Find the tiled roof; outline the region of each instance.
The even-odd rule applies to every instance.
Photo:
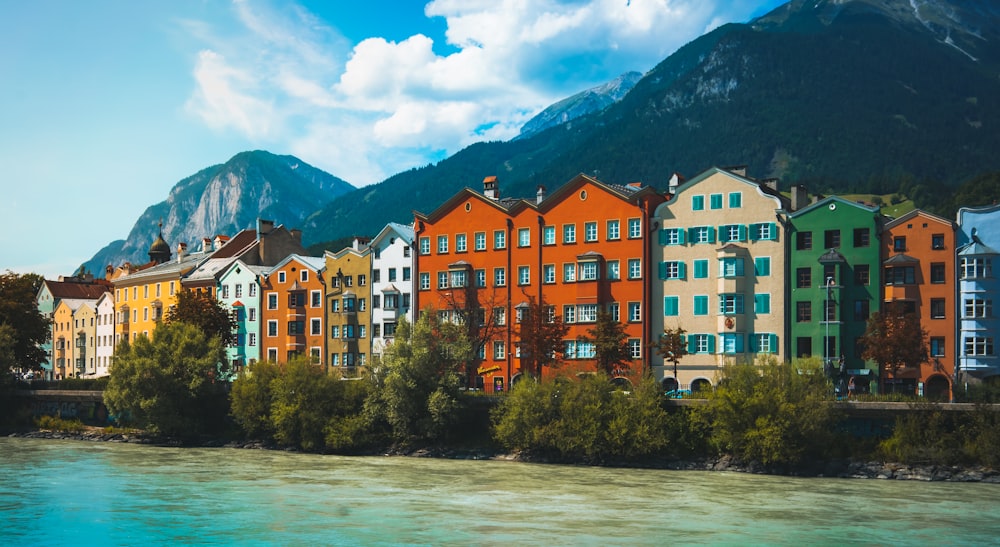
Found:
[[[102,284],[92,283],[83,283],[52,281],[46,280],[45,282],[50,292],[54,298],[65,299],[71,298],[80,299],[97,299],[104,293],[110,291],[109,287]]]

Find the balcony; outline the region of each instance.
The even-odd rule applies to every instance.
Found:
[[[919,298],[919,286],[914,284],[887,284],[885,287],[885,301],[889,302],[899,300],[917,301]]]

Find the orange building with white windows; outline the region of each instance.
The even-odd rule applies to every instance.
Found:
[[[443,317],[479,321],[479,354],[474,366],[474,386],[490,391],[504,391],[522,372],[517,350],[517,309],[533,299],[545,302],[570,327],[559,369],[565,373],[596,370],[593,345],[584,340],[595,324],[598,309],[606,310],[624,324],[633,359],[628,369],[619,371],[621,377],[636,378],[649,366],[649,322],[643,320],[650,304],[648,276],[650,244],[650,213],[664,198],[648,187],[610,185],[580,174],[546,197],[541,187],[535,200],[500,198],[497,177],[486,177],[483,194],[465,188],[430,214],[415,213],[415,235],[417,250],[414,260],[417,279],[415,308],[422,310],[433,307]]]
[[[326,293],[325,268],[325,259],[321,257],[310,257],[292,254],[268,271],[261,280],[262,309],[261,316],[263,331],[260,338],[263,358],[273,362],[285,362],[297,355],[308,355],[317,364],[323,364],[326,348],[324,332],[325,326],[324,302]]]
[[[919,315],[921,327],[928,331],[929,360],[915,367],[905,367],[883,379],[887,391],[920,394],[933,399],[948,401],[951,397],[951,380],[954,376],[956,357],[956,328],[959,312],[956,303],[956,236],[954,224],[950,221],[917,209],[889,222],[884,227],[881,238],[884,292],[884,302],[900,302]]]

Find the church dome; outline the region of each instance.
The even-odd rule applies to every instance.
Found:
[[[169,261],[171,256],[171,252],[169,244],[162,238],[162,224],[161,222],[159,233],[152,243],[148,251],[149,258],[151,262],[161,263]]]

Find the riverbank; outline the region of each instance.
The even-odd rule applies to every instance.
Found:
[[[756,462],[744,463],[727,456],[697,460],[681,460],[662,458],[653,458],[637,462],[601,462],[597,464],[579,462],[553,461],[547,458],[525,453],[508,453],[481,447],[457,448],[439,446],[411,447],[404,448],[397,446],[368,451],[357,455],[372,457],[405,457],[474,460],[516,461],[525,463],[587,465],[608,467],[698,471],[732,472],[781,476],[816,477],[854,479],[903,480],[938,482],[976,482],[1000,484],[1000,471],[980,466],[909,465],[890,462],[833,460],[795,468],[780,468],[765,466]],[[188,446],[267,450],[298,451],[258,441],[229,441],[210,439],[194,444],[185,444],[178,441],[155,438],[136,432],[110,432],[97,428],[89,428],[80,432],[33,430],[8,433],[6,437],[97,442],[131,443],[158,446]]]

